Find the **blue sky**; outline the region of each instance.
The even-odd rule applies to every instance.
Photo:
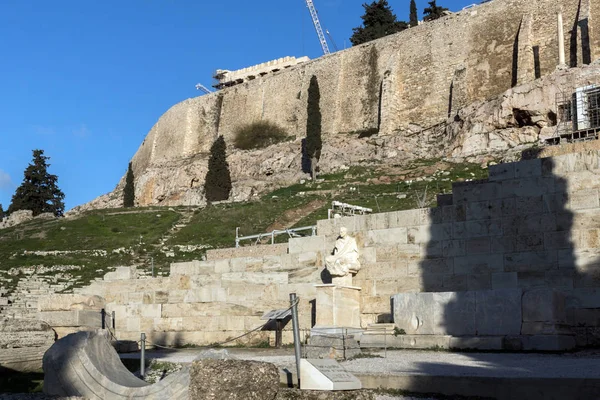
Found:
[[[217,69],[237,69],[289,55],[316,58],[322,54],[304,0],[222,1],[190,0],[83,0],[1,0],[0,5],[0,116],[0,203],[6,209],[15,190],[23,178],[23,172],[32,158],[32,149],[40,148],[51,158],[50,172],[59,176],[59,187],[64,191],[67,210],[112,190],[127,168],[128,163],[154,123],[172,105],[199,94],[194,87],[197,82],[212,85],[212,72]],[[324,28],[329,29],[339,49],[348,47],[353,27],[360,25],[363,0],[314,0]],[[409,0],[388,0],[399,19],[408,20]],[[438,4],[456,11],[473,2],[464,0],[438,0]],[[427,0],[416,0],[420,18]]]

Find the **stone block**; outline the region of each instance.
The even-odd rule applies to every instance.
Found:
[[[487,337],[475,336],[467,336],[465,337],[451,337],[449,342],[449,346],[451,349],[466,350],[474,349],[481,350],[503,350],[503,337],[499,336],[491,336]]]
[[[316,324],[319,326],[351,327],[360,328],[360,288],[342,287],[330,284],[316,285],[317,292],[316,299],[317,308],[316,313]]]
[[[534,214],[540,213],[544,211],[544,206],[543,195],[539,195],[537,196],[527,196],[519,197],[515,198],[515,215]]]
[[[547,193],[542,196],[543,200],[543,212],[550,212],[554,213],[559,212],[563,212],[567,207],[569,197],[568,193],[562,192],[555,193]]]
[[[516,240],[516,251],[539,251],[544,250],[544,233],[531,233],[533,234],[521,235],[517,235]]]
[[[98,311],[105,307],[105,300],[99,296],[90,296],[78,294],[55,294],[48,296],[43,296],[39,298],[37,303],[38,311],[59,311],[82,310],[96,310]]]
[[[220,260],[215,260],[215,273],[220,274],[224,273],[231,272],[230,261],[229,259],[218,259]]]
[[[172,263],[170,269],[170,275],[194,275],[207,274],[214,273],[214,262],[202,261],[192,261],[186,262]]]
[[[277,284],[282,285],[288,283],[288,272],[272,272],[268,273],[250,272],[234,272],[222,274],[222,281],[244,282],[246,283],[263,285],[272,284]]]
[[[544,195],[555,192],[555,183],[552,177],[535,177],[533,178],[523,178],[498,182],[501,186],[500,194],[496,198],[524,197]]]
[[[407,243],[412,244],[426,244],[430,241],[435,241],[448,240],[452,238],[452,228],[453,224],[447,223],[445,224],[425,225],[408,228],[407,237]]]
[[[441,242],[441,252],[442,252],[441,256],[446,257],[450,257],[463,256],[467,254],[468,252],[467,242],[463,240],[445,240]]]
[[[542,176],[542,159],[534,159],[530,160],[526,160],[515,163],[514,164],[515,178],[533,178]]]
[[[503,271],[503,254],[476,254],[464,256],[454,258],[454,274],[479,274],[497,272]]]
[[[486,254],[490,252],[491,248],[491,241],[489,237],[480,237],[478,238],[474,238],[466,240],[466,254]]]
[[[480,237],[502,235],[503,220],[499,219],[494,219],[492,220],[484,220],[460,222],[454,223],[453,226],[452,239],[466,239]]]
[[[521,304],[521,299],[522,291],[519,289],[497,289],[499,290],[476,291],[476,308],[475,312],[476,330],[477,335],[491,336],[502,335],[517,335],[520,333],[522,317]]]
[[[511,179],[515,179],[515,163],[504,163],[500,164],[494,165],[489,166],[488,173],[489,177],[489,181],[499,181]]]
[[[496,272],[491,274],[491,281],[492,289],[516,289],[518,286],[517,272]]]
[[[450,292],[463,292],[468,290],[469,275],[445,274],[442,279],[442,285],[443,291]]]
[[[325,236],[306,236],[308,237],[294,238],[290,238],[288,242],[288,252],[291,254],[303,253],[308,252],[315,252],[324,251],[325,247]]]
[[[529,351],[566,351],[574,349],[576,344],[574,335],[534,335],[532,336],[523,336],[522,339],[523,345],[522,350]]]
[[[198,289],[194,289],[187,291],[184,297],[183,302],[188,303],[194,303],[217,302],[222,302],[226,301],[227,295],[227,290],[219,286],[205,286]]]
[[[507,272],[517,272],[540,271],[544,271],[558,268],[557,252],[554,250],[546,250],[544,251],[530,251],[504,254],[504,270]]]
[[[396,212],[397,224],[398,227],[409,227],[413,226],[420,225],[421,218],[421,214],[420,210],[405,210]]]
[[[104,275],[104,281],[124,280],[135,279],[135,267],[117,267],[115,270]]]
[[[502,210],[498,201],[483,201],[479,202],[471,202],[466,204],[466,220],[468,221],[486,219],[496,219],[502,217]]]
[[[584,249],[595,249],[600,248],[600,229],[584,229],[586,230],[575,231],[579,232],[580,236],[576,238],[575,232],[574,232],[573,236],[575,236],[572,241],[575,242],[577,250]]]
[[[490,238],[490,251],[493,253],[510,253],[516,251],[516,236],[495,236]]]
[[[522,335],[572,335],[572,330],[570,326],[563,324],[558,324],[546,322],[523,322],[521,330]]]
[[[420,261],[408,261],[408,275],[411,276],[417,276],[415,275],[425,276],[429,274],[448,274],[453,273],[453,266],[454,258],[439,258],[435,259],[424,259]]]
[[[569,209],[574,210],[596,209],[600,208],[600,199],[598,189],[586,189],[573,192],[569,194]]]
[[[538,288],[546,286],[546,272],[542,271],[531,271],[527,272],[517,272],[517,282],[518,288],[525,289]]]
[[[565,304],[565,297],[563,293],[552,289],[540,288],[525,291],[522,297],[522,317],[524,322],[546,322],[557,323],[566,321]]]
[[[492,285],[491,274],[486,273],[484,274],[476,274],[468,275],[467,288],[469,291],[486,290],[492,289]]]
[[[145,304],[141,306],[140,311],[140,315],[145,318],[159,318],[161,317],[162,305],[160,304]]]
[[[409,349],[450,349],[450,341],[452,337],[448,335],[401,335],[391,340],[391,346]]]
[[[561,289],[572,289],[574,286],[574,274],[572,270],[565,269],[560,269],[558,270],[551,270],[545,272],[545,283],[548,288]]]
[[[467,203],[472,202],[491,200],[502,198],[500,197],[503,182],[495,181],[490,182],[486,182],[457,186],[453,186],[453,197],[455,204]]]
[[[73,310],[71,311],[46,311],[38,313],[38,318],[51,326],[64,327],[73,327],[84,326],[97,328],[101,327],[101,315],[100,311],[82,310]]]
[[[364,244],[373,245],[377,245],[384,244],[382,245],[399,244],[407,244],[407,228],[402,227],[400,228],[395,228],[379,230],[372,230],[367,232],[367,239]]]
[[[600,308],[600,289],[596,288],[577,288],[567,293],[565,300],[565,306],[568,308]]]

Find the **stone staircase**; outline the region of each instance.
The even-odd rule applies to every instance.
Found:
[[[35,275],[20,279],[15,289],[10,293],[4,293],[0,299],[0,316],[5,316],[13,318],[30,319],[35,319],[38,311],[38,299],[42,296],[46,296],[63,290],[69,286],[69,283],[59,282],[52,282],[54,278]]]

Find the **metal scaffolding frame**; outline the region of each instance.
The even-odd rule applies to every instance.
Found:
[[[559,144],[564,141],[568,143],[598,139],[600,135],[600,85],[596,84],[581,87],[564,89],[556,93],[556,100],[557,122],[555,136],[546,140],[550,144]]]

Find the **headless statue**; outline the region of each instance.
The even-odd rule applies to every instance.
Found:
[[[352,286],[352,275],[357,273],[360,268],[359,256],[358,251],[358,247],[355,239],[347,234],[347,228],[342,227],[331,255],[327,256],[325,260],[326,267],[332,277],[332,283],[347,286]]]

